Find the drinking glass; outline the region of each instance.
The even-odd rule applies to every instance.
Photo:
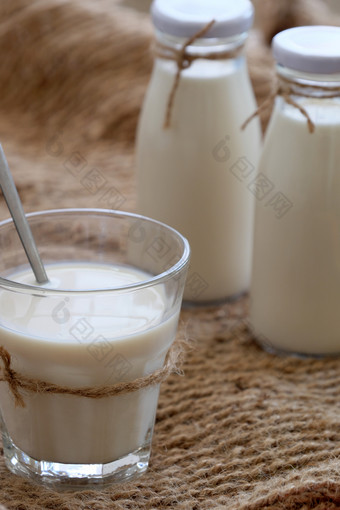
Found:
[[[38,212],[26,215],[50,280],[43,286],[35,282],[11,219],[0,223],[0,344],[10,355],[11,368],[18,376],[49,383],[67,389],[66,393],[34,391],[18,389],[23,405],[15,398],[12,385],[5,381],[0,384],[0,399],[5,463],[12,472],[44,483],[71,487],[100,485],[133,479],[145,472],[148,466],[160,384],[147,384],[145,388],[138,389],[138,381],[161,370],[175,338],[189,258],[189,244],[182,235],[164,224],[145,217],[117,211],[90,209],[66,209]],[[77,394],[77,390],[110,388],[131,382],[136,387],[120,395],[93,397]],[[69,394],[68,389],[76,390],[76,394]]]

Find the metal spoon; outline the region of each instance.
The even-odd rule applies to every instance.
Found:
[[[22,244],[34,274],[37,282],[41,284],[48,282],[48,278],[37,248],[35,241],[26,217],[11,173],[1,144],[0,145],[0,185],[6,202]]]

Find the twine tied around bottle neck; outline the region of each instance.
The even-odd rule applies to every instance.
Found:
[[[289,104],[300,111],[302,115],[306,118],[308,129],[311,134],[315,131],[315,125],[306,109],[300,104],[292,98],[292,96],[309,98],[313,97],[322,98],[336,98],[340,97],[340,86],[329,87],[319,85],[300,83],[297,84],[295,81],[282,76],[278,76],[279,83],[273,93],[268,96],[268,97],[242,125],[241,128],[243,130],[247,127],[249,123],[263,111],[269,108],[272,108],[276,97],[280,96]],[[317,91],[318,95],[314,96]],[[298,89],[294,88],[294,84]]]
[[[223,60],[236,58],[242,51],[244,44],[240,45],[236,49],[217,52],[207,52],[203,54],[192,54],[187,51],[188,47],[192,45],[197,40],[203,37],[212,27],[215,24],[216,20],[212,20],[205,26],[186,41],[180,49],[170,47],[157,41],[155,47],[155,56],[163,59],[176,61],[177,65],[177,70],[171,90],[168,99],[163,127],[165,129],[170,128],[173,107],[176,94],[180,81],[182,71],[189,68],[195,60],[201,59],[212,60]]]
[[[111,385],[107,385],[95,387],[72,388],[67,386],[58,385],[35,378],[31,378],[17,372],[11,367],[11,354],[2,346],[0,346],[0,358],[3,364],[2,371],[1,382],[7,382],[15,400],[15,405],[24,408],[25,404],[22,392],[27,392],[43,394],[49,394],[70,395],[95,399],[99,399],[107,397],[119,396],[123,395],[154,386],[161,383],[167,379],[171,373],[181,373],[181,366],[183,362],[186,349],[189,343],[189,340],[177,340],[173,343],[166,356],[164,366],[150,374],[131,381],[121,382]]]

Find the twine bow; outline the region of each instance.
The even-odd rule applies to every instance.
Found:
[[[311,94],[311,91],[318,91],[318,98],[335,98],[340,96],[340,87],[337,86],[333,87],[329,87],[299,83],[298,86],[302,90],[300,91],[295,90],[291,87],[295,82],[281,76],[279,76],[280,81],[285,83],[285,85],[278,85],[276,89],[256,110],[242,125],[240,129],[244,130],[251,121],[263,111],[273,106],[276,97],[281,96],[289,104],[299,110],[306,119],[309,132],[313,133],[315,129],[315,125],[306,109],[291,97],[293,96],[304,97],[314,97],[314,94]],[[301,91],[305,90],[305,92]]]

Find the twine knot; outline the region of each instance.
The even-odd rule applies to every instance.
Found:
[[[17,374],[11,367],[11,356],[7,350],[2,346],[0,346],[0,357],[3,363],[3,376],[0,380],[7,382],[14,396],[16,404],[21,407],[25,407],[25,404],[21,395],[19,391],[20,383],[20,378],[19,380]]]

